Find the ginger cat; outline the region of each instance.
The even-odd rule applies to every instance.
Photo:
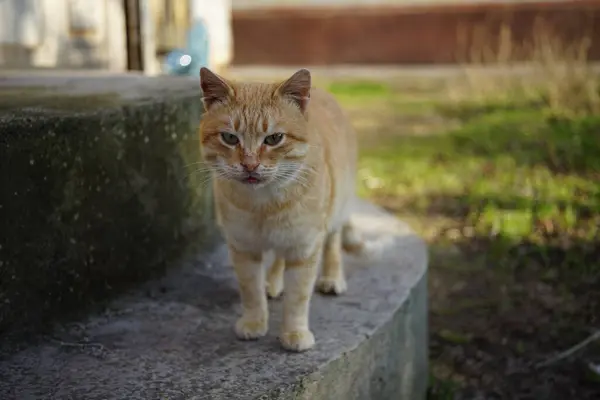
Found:
[[[316,341],[309,327],[309,304],[315,285],[323,293],[342,294],[347,288],[342,261],[342,247],[348,251],[359,251],[363,244],[349,223],[349,203],[355,194],[357,147],[355,132],[332,95],[312,87],[309,70],[301,69],[285,82],[274,84],[230,82],[203,67],[200,74],[205,112],[200,129],[203,158],[213,175],[214,192],[218,218],[225,237],[238,281],[243,311],[235,326],[235,332],[240,339],[251,340],[265,335],[268,328],[268,309],[266,292],[271,297],[278,297],[285,290],[283,302],[283,322],[279,339],[284,348],[291,351],[303,351],[312,347]],[[267,277],[263,262],[263,254],[272,250],[276,257]],[[316,283],[319,269],[322,275]]]

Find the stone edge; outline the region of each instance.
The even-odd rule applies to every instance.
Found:
[[[369,208],[381,215],[385,215],[390,220],[390,224],[398,224],[404,232],[402,235],[395,233],[394,238],[402,238],[407,241],[407,235],[414,243],[414,249],[419,248],[417,259],[421,262],[419,269],[423,271],[417,282],[410,282],[411,288],[406,298],[398,306],[385,323],[377,327],[372,334],[365,335],[364,340],[348,351],[341,353],[335,358],[330,360],[316,370],[303,375],[295,382],[284,387],[276,388],[264,394],[254,398],[253,400],[313,400],[321,399],[331,400],[336,393],[331,393],[332,384],[340,379],[340,374],[351,376],[357,373],[365,374],[364,364],[361,364],[361,353],[373,351],[382,341],[384,336],[392,336],[403,328],[405,333],[412,330],[420,331],[424,336],[425,345],[417,371],[404,371],[399,381],[402,389],[399,400],[414,400],[425,399],[428,385],[428,348],[429,340],[428,317],[423,321],[423,324],[414,323],[408,312],[409,305],[416,303],[419,310],[428,316],[428,301],[427,278],[428,274],[429,258],[425,241],[421,238],[405,223],[381,208],[369,203]],[[369,374],[373,374],[376,366],[370,365]],[[404,342],[403,350],[412,350]],[[408,320],[414,324],[402,324]],[[382,266],[370,266],[375,269]],[[416,359],[414,352],[410,355]]]

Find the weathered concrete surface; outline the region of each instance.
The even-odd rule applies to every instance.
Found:
[[[223,245],[209,255],[200,254],[177,270],[171,270],[168,276],[115,301],[99,315],[61,328],[31,347],[4,357],[0,362],[0,399],[144,399],[202,399],[415,400],[424,399],[427,382],[427,301],[426,280],[427,258],[425,246],[405,225],[368,203],[357,202],[354,217],[375,248],[382,250],[378,256],[367,259],[346,259],[350,272],[348,293],[340,297],[327,297],[315,294],[312,304],[311,322],[317,341],[316,348],[299,355],[282,351],[276,338],[281,318],[281,300],[270,301],[271,325],[268,336],[252,343],[239,341],[234,337],[232,326],[240,310],[235,281]]]
[[[185,252],[188,246],[208,240],[217,235],[212,227],[210,187],[200,185],[206,177],[195,173],[192,163],[199,161],[199,144],[196,133],[202,109],[197,83],[183,78],[149,78],[138,75],[113,75],[104,73],[48,72],[17,72],[3,71],[0,80],[0,257],[0,333],[46,322],[53,316],[105,297],[130,282],[146,278],[162,270]]]

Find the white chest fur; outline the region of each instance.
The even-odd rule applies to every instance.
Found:
[[[289,209],[269,216],[260,216],[249,211],[237,209],[233,207],[227,207],[227,215],[223,216],[223,229],[228,241],[238,250],[248,252],[262,252],[273,251],[277,254],[283,256],[300,253],[310,252],[316,240],[324,234],[324,228],[327,224],[326,215],[323,211],[320,216],[313,213],[309,214],[299,206],[293,206]]]
[[[332,200],[329,195],[329,174],[324,173],[311,176],[311,186],[268,186],[255,189],[247,189],[237,186],[233,191],[228,185],[216,190],[222,190],[220,199],[223,203],[218,206],[221,210],[222,227],[228,242],[238,251],[262,253],[272,251],[285,259],[311,255],[315,247],[328,231],[339,228],[345,217],[339,208],[344,208],[345,193]],[[341,190],[335,192],[342,194]]]

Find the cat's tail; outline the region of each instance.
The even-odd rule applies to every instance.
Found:
[[[350,221],[347,221],[342,228],[342,247],[344,251],[354,256],[361,257],[367,257],[371,258],[376,257],[382,252],[382,246],[377,242],[367,240],[361,235]]]

